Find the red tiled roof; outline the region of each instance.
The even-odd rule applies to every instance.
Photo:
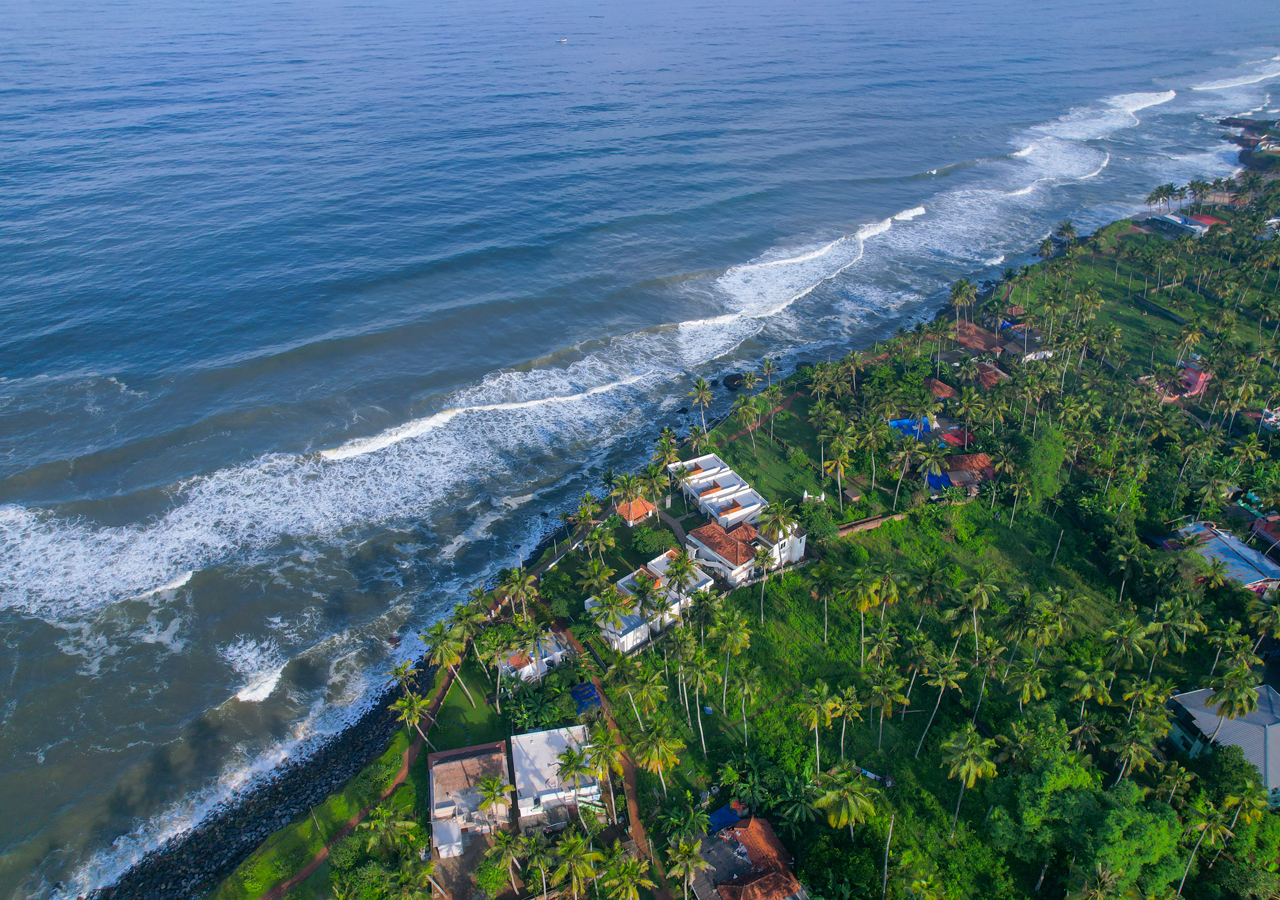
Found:
[[[727,533],[718,523],[712,521],[690,532],[689,535],[736,567],[750,562],[754,554],[749,544]],[[735,532],[739,532],[740,526]]]
[[[1011,377],[995,366],[988,363],[980,363],[977,367],[977,379],[983,388],[987,389],[991,389],[1005,379]]]
[[[521,653],[519,654],[510,656],[508,660],[511,666],[517,671],[529,665],[532,659],[526,654]]]
[[[982,453],[974,453],[949,457],[946,462],[947,466],[946,471],[979,471],[992,468],[992,462],[988,454]]]
[[[938,399],[942,400],[955,398],[958,395],[955,389],[936,379],[932,378],[927,378],[925,382],[925,387],[929,389],[934,395]]]
[[[742,542],[749,542],[757,538],[759,533],[750,523],[742,522],[729,532],[729,537]]]
[[[985,352],[995,352],[1001,347],[1001,340],[994,334],[967,322],[960,322],[957,331],[957,339],[960,344],[971,349],[979,350]]]
[[[789,868],[791,858],[767,821],[754,817],[725,832],[742,844],[755,871],[720,885],[716,888],[723,900],[784,900],[800,892],[801,886]]]
[[[617,512],[626,522],[635,522],[651,514],[657,508],[642,496],[633,501],[627,501],[618,505]]]
[[[1020,305],[1012,305],[1005,308],[1005,315],[1010,316],[1022,316],[1025,312],[1025,308]]]

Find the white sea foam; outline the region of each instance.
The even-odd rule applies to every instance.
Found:
[[[893,216],[894,221],[909,221],[925,214],[927,209],[923,206],[917,206],[898,213]]]
[[[277,644],[272,639],[260,640],[242,636],[235,642],[221,649],[220,655],[243,680],[242,685],[235,695],[241,702],[260,702],[271,695],[282,676],[286,663]]]
[[[1114,96],[1103,101],[1102,105],[1076,108],[1054,122],[1033,127],[1032,131],[1072,141],[1094,140],[1109,136],[1119,130],[1139,124],[1140,120],[1136,113],[1142,110],[1169,102],[1176,97],[1176,91],[1171,90],[1163,92],[1135,93]]]
[[[1273,59],[1261,70],[1253,73],[1210,82],[1204,84],[1192,86],[1191,90],[1200,91],[1223,91],[1257,84],[1280,76],[1280,66],[1275,65]]]

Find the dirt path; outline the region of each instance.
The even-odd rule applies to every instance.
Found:
[[[639,852],[650,860],[659,877],[659,884],[653,893],[658,900],[674,900],[665,886],[665,872],[660,861],[653,852],[641,821],[635,765],[625,747],[619,728],[606,695],[604,687],[598,675],[591,673],[590,678],[600,697],[603,712],[619,746],[624,746],[624,754],[622,759],[624,786],[630,823],[630,834]],[[556,630],[581,656],[586,657],[587,651],[574,634],[556,625]]]
[[[354,815],[333,835],[327,839],[325,844],[302,869],[286,880],[278,883],[262,895],[258,900],[281,900],[310,877],[327,859],[331,849],[336,843],[350,835],[372,810],[389,797],[403,784],[423,745],[423,738],[418,734],[405,752],[401,766],[390,786],[381,794],[377,802],[367,805]],[[452,669],[446,669],[441,690],[428,709],[428,732],[435,721],[452,684],[454,676]]]

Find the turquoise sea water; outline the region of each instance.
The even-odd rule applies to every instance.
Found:
[[[530,4],[141,3],[0,4],[0,799],[0,896],[51,896],[99,885],[227,795],[342,726],[402,652],[390,640],[432,622],[476,581],[513,562],[605,468],[636,465],[661,426],[688,427],[683,394],[692,375],[719,376],[765,354],[816,358],[933,314],[948,281],[1020,264],[1053,223],[1069,215],[1083,231],[1136,209],[1153,184],[1230,174],[1235,159],[1213,118],[1276,108],[1280,20],[1269,2],[1017,3],[1013,2]]]

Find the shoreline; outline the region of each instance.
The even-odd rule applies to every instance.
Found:
[[[164,900],[206,895],[235,870],[262,842],[345,784],[384,750],[400,725],[389,708],[402,694],[397,686],[385,688],[368,710],[306,755],[282,767],[234,801],[216,808],[198,825],[146,853],[111,884],[77,896],[82,900]],[[543,535],[520,562],[526,568],[533,568],[554,545],[572,537],[574,529],[549,517]],[[941,297],[932,313],[923,312],[919,321],[933,322],[954,316],[953,307]],[[793,352],[794,373],[815,363],[802,347]],[[730,381],[735,372],[725,370],[715,379],[731,395],[740,389]],[[977,282],[981,296],[991,296],[998,283],[985,280]],[[707,420],[710,429],[731,416],[731,412]],[[1097,231],[1134,218],[1132,214],[1098,227]],[[867,349],[877,346],[883,337],[850,350]],[[498,574],[484,581],[486,589],[495,586]],[[54,892],[54,897],[69,900],[70,894]]]

